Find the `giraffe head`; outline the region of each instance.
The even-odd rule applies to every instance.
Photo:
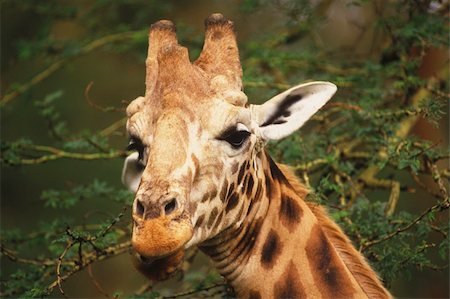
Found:
[[[190,63],[187,49],[178,44],[174,25],[169,21],[160,21],[152,25],[149,35],[149,48],[146,63],[146,96],[135,99],[127,108],[127,128],[130,138],[130,149],[136,151],[126,159],[122,177],[123,182],[136,193],[133,205],[133,225],[132,245],[145,261],[159,261],[163,273],[168,273],[179,266],[182,259],[182,253],[186,248],[212,238],[228,227],[240,225],[244,214],[238,212],[244,204],[243,188],[249,196],[256,190],[254,179],[247,179],[244,186],[243,173],[252,170],[265,141],[283,138],[296,130],[330,99],[336,90],[335,85],[325,82],[314,82],[296,86],[278,95],[261,105],[248,105],[246,96],[242,91],[242,71],[232,22],[215,13],[205,20],[206,33],[203,50],[196,62]],[[167,276],[157,274],[151,278],[164,278]]]

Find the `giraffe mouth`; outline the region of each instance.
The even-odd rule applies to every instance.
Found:
[[[187,215],[176,218],[175,219],[163,216],[155,219],[144,220],[133,217],[135,222],[132,238],[132,246],[136,253],[133,259],[135,267],[144,275],[152,281],[159,281],[168,279],[182,267],[184,258],[185,246],[188,241],[192,238],[193,232],[192,225]]]
[[[134,255],[133,261],[135,268],[149,279],[153,281],[160,281],[165,280],[169,278],[175,274],[181,267],[183,263],[184,257],[184,250],[180,250],[165,257],[146,257],[139,254]]]
[[[143,264],[150,264],[159,259],[161,258],[150,257],[146,257],[142,255],[138,254],[137,255],[137,256]],[[165,257],[160,257],[163,258]]]

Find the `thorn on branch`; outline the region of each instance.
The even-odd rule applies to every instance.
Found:
[[[117,112],[115,111],[124,112],[125,110],[124,106],[119,108],[110,106],[111,107],[103,107],[99,105],[92,101],[89,95],[89,93],[94,83],[92,80],[91,82],[89,82],[84,91],[84,95],[87,102],[90,106],[102,112],[112,112],[110,111]]]

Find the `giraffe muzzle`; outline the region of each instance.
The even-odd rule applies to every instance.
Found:
[[[133,218],[134,224],[132,238],[132,245],[135,251],[146,259],[150,260],[163,258],[173,254],[178,251],[184,249],[184,245],[192,238],[193,230],[189,214],[179,202],[177,198],[169,195],[167,200],[160,200],[161,204],[149,204],[150,202],[141,198],[136,198],[133,211]]]

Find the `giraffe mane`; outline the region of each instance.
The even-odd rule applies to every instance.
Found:
[[[378,276],[370,267],[365,259],[352,245],[351,240],[347,237],[339,226],[330,219],[326,210],[321,206],[316,203],[304,201],[316,217],[319,222],[322,229],[329,240],[334,246],[339,255],[360,286],[369,298],[391,297],[387,291],[382,285]],[[305,186],[301,184],[293,172],[287,165],[279,164],[277,162],[277,165],[283,173],[294,190],[301,198],[305,198],[309,191]]]

